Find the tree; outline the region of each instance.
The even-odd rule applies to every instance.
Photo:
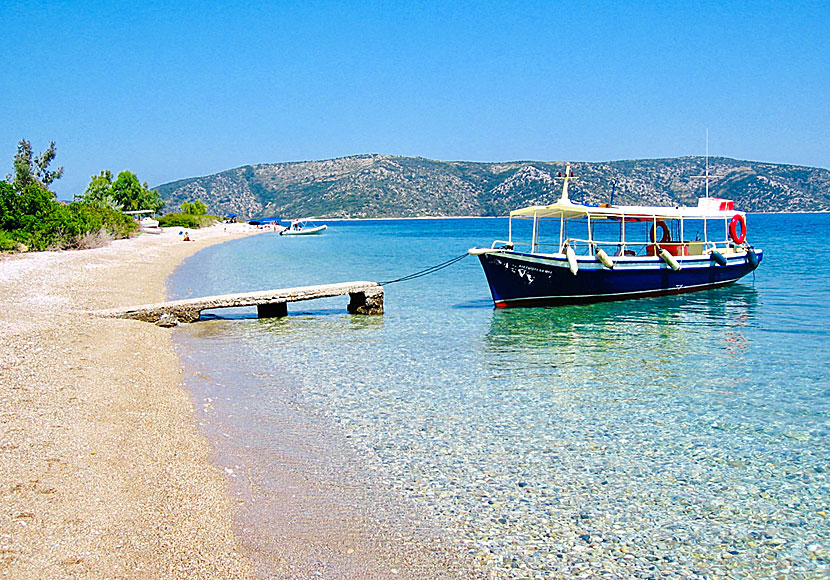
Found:
[[[181,204],[181,209],[183,213],[191,215],[207,215],[207,208],[206,204],[199,200],[192,202],[185,202]]]
[[[21,139],[18,144],[18,151],[14,158],[14,175],[6,176],[16,191],[21,192],[28,186],[36,184],[47,190],[50,184],[63,175],[64,168],[60,167],[54,171],[49,171],[48,167],[56,156],[55,142],[51,141],[48,148],[33,159],[31,143],[25,139]]]
[[[125,211],[146,210],[148,209],[157,212],[161,210],[165,203],[156,191],[151,189],[147,186],[146,182],[142,185],[135,174],[127,170],[119,173],[111,188],[111,194],[116,203]]]
[[[0,182],[0,229],[9,231],[21,229],[33,230],[60,206],[54,195],[38,183],[28,185],[21,191],[16,191],[13,186],[4,182]]]
[[[102,170],[99,175],[93,176],[83,195],[76,197],[76,201],[81,201],[93,206],[118,210],[122,209],[120,205],[115,199],[112,188],[113,187],[112,174],[109,170]]]

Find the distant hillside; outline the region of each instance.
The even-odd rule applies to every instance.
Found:
[[[538,162],[530,161],[495,163],[451,162],[373,154],[318,161],[265,164],[242,167],[207,176],[181,180],[156,187],[171,211],[185,201],[202,200],[212,213],[220,215],[235,213],[247,219],[256,216],[365,218],[376,217],[456,216],[497,216],[526,205],[551,203],[558,198],[561,186],[554,178],[565,166],[565,162]],[[572,184],[571,199],[596,203],[609,201],[613,187],[615,204],[694,204],[705,192],[704,157],[684,157],[680,158],[570,163],[578,179]],[[728,158],[710,158],[710,195],[733,199],[741,210],[755,212],[830,211],[830,171],[825,169],[735,160]]]

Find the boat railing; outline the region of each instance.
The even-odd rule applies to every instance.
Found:
[[[566,247],[570,247],[577,256],[595,256],[599,248],[611,256],[655,256],[659,254],[660,249],[664,249],[674,256],[691,256],[707,254],[712,251],[733,251],[737,246],[730,240],[716,241],[703,241],[699,240],[658,242],[644,241],[627,241],[623,242],[618,240],[607,241],[570,237],[563,240],[561,246],[558,242],[538,242],[534,245],[529,242],[521,242],[506,240],[495,240],[490,248],[548,254],[564,254]]]
[[[695,240],[687,241],[669,241],[665,242],[637,241],[604,241],[579,238],[567,238],[563,242],[560,252],[564,252],[565,247],[571,247],[577,255],[590,256],[595,256],[599,248],[609,255],[618,256],[655,256],[659,254],[660,249],[664,249],[674,256],[692,256],[706,254],[714,250],[728,251],[736,245],[730,240],[725,240],[720,242]]]
[[[615,256],[628,255],[645,254],[646,243],[611,241],[590,240],[581,238],[566,238],[561,246],[560,253],[564,253],[566,247],[570,247],[576,255],[587,256],[595,256],[598,249],[601,249],[609,255]]]

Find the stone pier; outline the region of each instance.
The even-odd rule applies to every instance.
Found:
[[[383,313],[384,289],[376,282],[359,281],[333,284],[308,286],[178,300],[139,306],[97,310],[92,313],[105,317],[133,319],[156,323],[164,316],[169,320],[173,318],[179,322],[193,322],[199,319],[202,310],[233,307],[256,306],[258,318],[287,316],[287,303],[349,294],[350,299],[347,309],[352,314],[370,315]]]

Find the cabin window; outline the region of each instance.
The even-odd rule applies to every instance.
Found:
[[[571,248],[579,255],[586,255],[590,253],[588,219],[571,219],[566,221],[564,239],[567,240]]]
[[[620,226],[620,222],[616,222],[605,219],[591,219],[591,239],[594,243],[590,253],[595,255],[597,249],[601,249],[607,254],[612,256],[618,254],[622,240],[622,231]]]
[[[597,250],[601,249],[610,256],[632,255],[639,256],[656,256],[662,248],[674,256],[701,255],[714,245],[729,244],[729,220],[721,218],[707,219],[702,216],[690,217],[660,217],[641,215],[626,216],[598,214],[587,217],[564,218],[550,216],[534,218],[530,216],[518,216],[511,219],[511,237],[516,251],[550,254],[563,252],[565,243],[579,255],[596,255]]]
[[[511,221],[511,241],[514,245],[514,250],[525,252],[529,252],[533,229],[533,220],[528,218],[513,218]]]
[[[559,235],[560,218],[539,218],[537,227],[536,248],[537,253],[553,254],[559,251],[560,242]]]

